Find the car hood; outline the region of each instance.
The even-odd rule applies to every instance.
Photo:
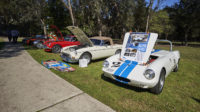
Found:
[[[129,60],[134,61],[140,63],[146,63],[148,60],[151,53],[151,51],[152,51],[158,36],[158,34],[154,33],[142,33],[136,32],[132,32],[130,33],[126,33],[125,38],[123,44],[121,55],[121,58],[124,60]],[[139,38],[140,36],[142,39],[141,41],[135,40],[135,38]]]
[[[93,45],[93,44],[88,37],[80,28],[73,26],[68,26],[67,29],[73,33],[81,44],[84,45],[94,46]]]

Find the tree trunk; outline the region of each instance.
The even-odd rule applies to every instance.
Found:
[[[188,32],[185,32],[185,38],[184,36],[185,46],[188,46]]]
[[[40,19],[41,22],[43,26],[43,30],[45,37],[47,35],[46,24],[45,26],[44,19]]]
[[[68,0],[68,5],[66,4],[64,0],[61,0],[65,7],[69,10],[71,19],[72,20],[72,24],[74,27],[75,23],[75,20],[73,14],[72,7],[71,6],[71,2],[72,1]]]
[[[99,30],[99,35],[101,38],[102,34],[102,26],[100,18],[98,16],[98,20]]]
[[[167,41],[168,37],[168,33],[165,34],[165,38]]]
[[[75,23],[75,22],[72,10],[71,4],[70,0],[68,0],[68,3],[69,7],[68,5],[70,14],[72,20],[72,24],[74,27]]]
[[[147,19],[146,28],[145,32],[148,32],[149,23],[151,8],[152,10],[153,0],[150,0],[150,2],[149,6]]]

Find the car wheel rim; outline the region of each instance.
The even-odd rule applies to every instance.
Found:
[[[163,74],[160,78],[160,91],[161,91],[164,85],[164,78]]]
[[[59,52],[59,47],[55,47],[55,51],[58,52]]]
[[[39,44],[39,47],[42,48],[42,44]]]
[[[90,57],[88,55],[84,55],[83,58],[84,59],[86,59],[89,63],[90,61]]]

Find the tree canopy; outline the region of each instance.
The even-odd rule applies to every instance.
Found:
[[[146,0],[0,0],[0,25],[1,31],[5,31],[10,29],[15,28],[19,30],[22,36],[28,36],[34,34],[47,34],[49,25],[56,25],[59,29],[64,30],[66,26],[73,25],[80,27],[87,35],[91,36],[98,35],[102,35],[109,36],[113,38],[123,38],[125,32],[133,31],[136,32],[145,32],[146,29],[149,32],[155,32],[159,34],[159,38],[163,38],[172,40],[181,41],[187,45],[187,41],[200,41],[199,37],[200,35],[200,18],[199,14],[200,10],[200,0],[181,0],[177,3],[170,7],[160,8],[160,4],[165,0],[157,0],[157,4],[154,8],[151,3],[156,2],[155,0],[150,0],[147,3]]]

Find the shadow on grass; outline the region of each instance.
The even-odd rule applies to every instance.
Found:
[[[144,89],[137,87],[132,86],[121,83],[116,81],[104,76],[105,75],[101,74],[101,78],[106,81],[114,84],[118,86],[126,89],[133,90],[137,92],[149,92],[148,89]]]
[[[94,60],[92,60],[91,64],[94,63],[101,61],[103,61],[109,57],[100,59]]]
[[[200,47],[200,44],[198,43],[188,43],[188,46],[191,47]],[[178,46],[186,46],[182,43],[179,43],[173,42],[173,45]],[[160,45],[170,45],[167,43],[160,43]]]
[[[21,42],[16,43],[8,42],[0,42],[1,47],[0,54],[0,59],[6,58],[15,57],[19,55],[21,55],[21,51],[25,50],[24,49],[24,47],[23,47]]]
[[[199,103],[200,103],[200,99],[199,99],[192,97],[191,96],[192,99]]]
[[[37,48],[32,45],[27,45],[23,44],[23,45],[26,51],[27,50],[38,50],[38,48]]]

